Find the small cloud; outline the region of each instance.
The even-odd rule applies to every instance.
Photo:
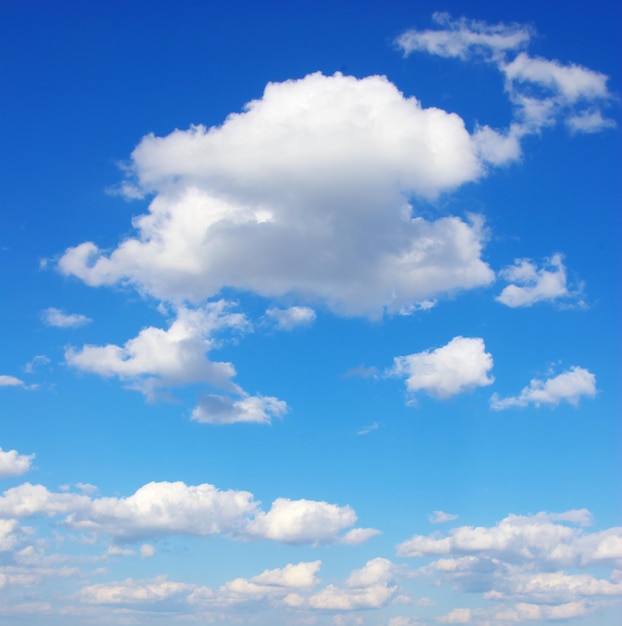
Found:
[[[581,294],[582,290],[581,286],[571,290],[568,286],[566,270],[561,253],[544,260],[543,266],[539,268],[529,259],[517,259],[514,264],[503,269],[500,273],[501,277],[512,283],[504,288],[496,300],[501,303],[512,308],[523,307],[529,307],[538,302],[547,301],[556,302],[562,299],[578,298]]]
[[[407,390],[412,393],[423,391],[438,398],[446,398],[479,386],[491,385],[494,379],[488,375],[493,366],[492,354],[486,352],[483,339],[457,336],[446,345],[439,348],[409,355],[395,357],[393,367],[387,371],[387,376],[405,377]]]
[[[81,314],[68,314],[61,310],[53,307],[51,307],[42,312],[42,320],[48,325],[53,327],[66,328],[78,327],[90,323],[92,320],[86,316]]]
[[[45,366],[50,363],[50,359],[44,355],[37,355],[31,359],[24,367],[24,371],[29,374],[32,374],[36,368]]]
[[[293,330],[294,328],[311,325],[316,320],[316,314],[314,310],[305,306],[295,306],[284,309],[271,308],[266,311],[266,317],[272,321],[278,329],[288,331]]]
[[[132,556],[135,554],[134,550],[126,548],[122,548],[116,545],[112,545],[108,547],[106,554],[110,556]]]
[[[205,396],[200,400],[199,404],[193,411],[191,419],[201,423],[221,424],[244,423],[254,423],[271,424],[273,417],[280,417],[287,412],[287,403],[274,397],[254,396],[248,396],[237,400],[227,396],[213,394]]]
[[[523,389],[519,395],[514,397],[501,398],[495,393],[491,399],[491,409],[496,410],[502,410],[513,407],[525,407],[532,404],[539,408],[543,404],[555,406],[564,401],[576,406],[582,396],[593,397],[597,394],[595,375],[583,368],[575,366],[563,373],[546,380],[532,379],[529,385]]]
[[[381,531],[371,528],[355,528],[346,533],[341,540],[341,543],[348,545],[358,545],[363,543],[375,536],[381,534]]]
[[[406,306],[399,310],[399,315],[403,316],[407,316],[411,315],[416,312],[421,311],[427,311],[433,309],[437,304],[437,300],[433,299],[428,299],[420,302],[416,302],[411,305]]]
[[[30,470],[32,466],[32,461],[35,456],[34,454],[26,455],[20,454],[15,450],[4,451],[0,447],[0,478],[11,477],[20,475]]]
[[[0,387],[7,387],[14,386],[25,387],[25,383],[20,379],[16,377],[8,375],[0,375]]]
[[[430,522],[435,524],[449,522],[458,519],[459,516],[456,514],[452,514],[437,510],[432,513],[428,518]]]
[[[93,495],[98,491],[98,487],[89,483],[76,482],[76,488],[80,490],[83,494],[88,495]]]
[[[358,431],[357,432],[358,435],[365,435],[378,429],[380,427],[379,426],[378,422],[374,422],[374,423],[370,425],[365,427]]]
[[[153,557],[155,553],[155,549],[153,545],[149,544],[143,544],[140,548],[140,554],[143,559],[149,558]]]
[[[378,375],[378,369],[372,366],[368,367],[364,365],[361,365],[354,368],[348,370],[341,376],[344,378],[356,377],[365,378],[376,378]]]

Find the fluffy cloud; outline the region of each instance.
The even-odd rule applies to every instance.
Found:
[[[283,330],[291,330],[297,327],[310,325],[315,321],[316,317],[315,311],[309,307],[303,306],[295,306],[284,309],[276,308],[271,308],[266,311],[266,317],[274,322],[277,328]]]
[[[50,326],[63,328],[76,327],[90,323],[92,320],[86,316],[81,314],[68,314],[61,310],[56,308],[51,307],[42,312],[42,317],[45,323]]]
[[[318,575],[322,561],[304,562],[266,571],[251,578],[236,578],[217,588],[213,588],[170,581],[163,576],[148,580],[127,579],[123,581],[86,586],[79,593],[83,601],[91,604],[136,605],[154,605],[164,602],[178,601],[200,610],[229,607],[252,602],[255,607],[259,603],[264,603],[280,609],[348,611],[383,607],[395,594],[398,588],[394,583],[396,567],[387,559],[374,559],[359,570],[354,570],[342,586],[330,585],[318,591],[314,590],[320,582]]]
[[[415,576],[428,578],[438,584],[445,583],[460,591],[481,595],[487,601],[499,604],[469,612],[465,609],[455,609],[437,620],[443,623],[487,623],[502,624],[534,620],[568,619],[594,611],[610,598],[622,596],[622,584],[618,573],[622,562],[622,528],[612,528],[598,532],[590,532],[584,528],[591,523],[591,514],[585,509],[555,513],[540,513],[528,516],[510,515],[492,527],[458,527],[443,535],[415,536],[398,546],[398,555],[406,557],[433,558],[430,562],[414,572]],[[576,572],[590,567],[601,576],[608,567],[611,572],[610,578],[600,578],[594,573]]]
[[[223,491],[210,484],[187,485],[182,482],[151,482],[138,489],[133,495],[121,498],[111,497],[92,498],[86,495],[51,492],[41,485],[24,484],[6,491],[0,498],[0,518],[8,519],[35,516],[65,516],[63,526],[80,531],[108,535],[119,541],[134,541],[174,534],[202,536],[223,535],[240,540],[270,540],[293,544],[359,543],[378,533],[371,529],[352,529],[342,537],[342,531],[351,528],[358,518],[352,508],[319,501],[277,498],[268,512],[264,512],[251,492],[231,490]]]
[[[109,256],[90,241],[67,250],[58,264],[61,270],[95,286],[127,281],[157,298],[196,302],[211,297],[227,286],[271,297],[292,293],[310,301],[318,301],[341,314],[380,316],[385,309],[395,312],[440,293],[486,285],[494,279],[492,271],[480,258],[485,235],[480,223],[447,216],[432,222],[415,216],[406,198],[432,197],[482,176],[484,169],[479,147],[458,116],[435,108],[425,109],[413,98],[406,98],[383,76],[364,78],[315,74],[266,87],[263,97],[248,104],[243,113],[230,115],[221,127],[198,126],[163,137],[146,136],[131,155],[137,193],[155,194],[148,213],[133,220],[138,234],[123,241]]]
[[[81,370],[96,373],[105,377],[115,376],[130,383],[150,397],[160,387],[204,383],[235,392],[241,391],[231,380],[236,371],[230,363],[208,361],[206,354],[214,345],[213,335],[217,330],[228,327],[242,329],[248,324],[242,314],[228,312],[229,304],[221,300],[195,310],[180,307],[175,319],[167,330],[153,327],[144,328],[138,335],[121,346],[111,344],[104,346],[87,345],[78,350],[70,347],[64,354],[68,364]]]
[[[514,407],[524,407],[532,404],[538,407],[545,405],[555,406],[562,402],[566,402],[577,406],[581,397],[594,397],[597,392],[595,375],[583,368],[576,366],[565,372],[547,380],[532,379],[529,385],[523,389],[519,395],[515,397],[500,398],[496,393],[491,397],[491,407],[495,410],[502,410]]]
[[[568,287],[566,271],[561,254],[556,254],[545,261],[545,266],[539,269],[530,259],[517,259],[514,265],[504,268],[499,274],[509,282],[518,283],[506,286],[496,300],[512,308],[530,306],[537,302],[544,301],[553,301],[563,298],[575,297],[580,294],[580,290],[570,291]]]
[[[396,43],[406,56],[414,52],[425,52],[443,57],[481,60],[494,64],[505,77],[507,93],[514,107],[514,118],[505,133],[500,133],[487,127],[483,127],[481,136],[483,156],[495,164],[518,157],[520,153],[519,140],[527,134],[535,133],[561,119],[572,132],[594,132],[616,125],[612,120],[606,120],[602,115],[601,109],[612,97],[607,87],[608,76],[575,64],[563,64],[557,61],[531,56],[525,51],[533,34],[532,28],[517,24],[488,24],[482,21],[452,18],[446,13],[435,13],[433,18],[437,28],[426,30],[410,29],[396,39]]]
[[[417,535],[399,545],[398,554],[405,557],[417,557],[447,555],[471,555],[513,562],[535,563],[545,567],[580,567],[599,563],[619,566],[622,562],[622,528],[613,528],[602,532],[588,533],[575,524],[585,525],[590,521],[589,511],[579,510],[556,514],[540,513],[530,516],[510,515],[493,527],[477,527],[465,526],[454,529],[446,536],[429,536]],[[453,569],[453,562],[442,564],[447,569]]]
[[[235,369],[231,363],[213,361],[208,358],[208,352],[218,345],[214,335],[225,328],[243,332],[251,327],[244,314],[231,312],[231,304],[221,299],[197,309],[179,308],[174,319],[167,330],[151,327],[143,328],[136,337],[127,341],[123,346],[111,344],[103,346],[84,345],[81,349],[70,348],[66,350],[65,357],[68,364],[78,369],[109,377],[114,376],[153,399],[164,389],[198,383],[228,392],[236,396],[212,394],[203,397],[192,413],[192,419],[201,423],[226,424],[238,422],[270,423],[273,417],[282,416],[287,410],[286,403],[274,397],[250,396],[234,383]]]
[[[443,347],[405,356],[395,357],[394,366],[387,374],[392,376],[405,377],[408,391],[413,393],[423,391],[440,398],[446,398],[475,387],[490,385],[494,380],[487,375],[493,366],[492,356],[485,351],[484,341],[480,338],[465,338],[458,335]]]
[[[34,454],[28,455],[19,454],[16,450],[11,450],[5,451],[0,448],[0,478],[20,475],[28,471],[31,467],[32,461],[35,456]]]

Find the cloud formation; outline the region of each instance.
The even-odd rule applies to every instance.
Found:
[[[324,76],[316,73],[299,80],[268,84],[262,98],[248,103],[243,113],[230,115],[221,127],[197,126],[162,137],[146,136],[132,153],[133,194],[155,194],[148,211],[134,220],[136,235],[124,240],[109,255],[89,241],[67,250],[59,262],[59,269],[94,286],[128,282],[160,300],[201,302],[227,286],[273,298],[293,294],[312,303],[318,301],[338,314],[380,316],[385,309],[393,313],[436,295],[489,284],[495,276],[480,255],[486,237],[481,222],[445,217],[430,221],[416,215],[417,198],[433,198],[485,174],[480,148],[457,115],[434,108],[424,109],[414,97],[407,98],[385,77]]]
[[[51,307],[42,312],[43,321],[50,326],[62,328],[68,328],[81,326],[90,323],[92,320],[88,317],[81,314],[66,314],[63,310]]]
[[[556,254],[545,260],[544,266],[539,268],[529,259],[517,259],[513,265],[507,267],[500,271],[500,276],[512,284],[506,286],[496,300],[512,308],[521,307],[528,307],[538,302],[545,301],[557,301],[561,299],[577,298],[582,290],[578,289],[572,291],[568,288],[566,271],[561,254]]]
[[[532,404],[538,407],[545,405],[555,406],[564,401],[576,406],[582,397],[594,397],[597,392],[595,375],[583,367],[574,366],[567,371],[546,380],[532,379],[529,385],[523,389],[519,395],[514,397],[501,398],[495,393],[491,399],[491,408],[495,410],[502,410],[514,407],[525,407]]]
[[[0,498],[0,518],[15,519],[37,516],[65,516],[62,525],[75,530],[109,536],[120,542],[131,542],[179,534],[202,536],[222,535],[239,540],[269,540],[292,544],[308,544],[317,545],[338,542],[349,544],[361,543],[379,532],[372,529],[352,529],[358,518],[353,508],[320,501],[279,498],[274,501],[269,511],[265,512],[250,492],[231,490],[223,491],[211,484],[187,485],[182,482],[150,482],[128,497],[93,497],[81,494],[51,492],[45,486],[26,483],[7,490]]]
[[[21,454],[14,450],[5,451],[0,447],[0,478],[20,475],[30,470],[32,462],[35,456],[34,454],[28,455]]]
[[[407,390],[411,393],[422,391],[438,398],[446,398],[479,386],[486,386],[492,384],[493,380],[489,373],[493,366],[492,356],[485,351],[484,341],[480,338],[465,338],[458,335],[445,346],[435,349],[404,356],[395,357],[393,367],[387,372],[389,376],[405,377]]]
[[[532,28],[519,24],[493,24],[464,18],[454,19],[447,13],[434,13],[433,18],[436,28],[427,30],[409,29],[396,38],[396,44],[407,56],[415,52],[424,52],[439,56],[486,62],[495,66],[504,75],[506,91],[514,108],[513,118],[507,130],[501,133],[483,125],[476,134],[482,141],[483,155],[496,164],[495,155],[516,158],[520,155],[520,138],[562,121],[572,133],[594,132],[615,126],[615,122],[603,117],[603,109],[613,98],[607,87],[608,76],[573,63],[563,64],[558,61],[531,56],[525,51],[534,33]]]
[[[278,329],[288,331],[298,327],[311,325],[316,320],[316,314],[314,310],[309,307],[303,306],[293,306],[285,309],[275,307],[269,308],[266,312],[266,318],[274,323]]]

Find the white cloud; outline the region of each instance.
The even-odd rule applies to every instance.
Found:
[[[357,431],[358,436],[359,435],[365,435],[378,429],[379,427],[378,421],[373,423]]]
[[[438,621],[445,624],[466,624],[471,623],[472,619],[472,610],[465,608],[454,608],[447,614],[438,618]]]
[[[459,516],[455,514],[451,514],[438,510],[432,513],[429,517],[429,521],[435,524],[439,523],[443,523],[456,520]]]
[[[449,585],[456,591],[480,595],[488,604],[487,608],[471,610],[470,614],[464,609],[456,609],[436,619],[443,623],[462,623],[501,624],[535,620],[567,619],[595,611],[611,598],[622,596],[622,581],[618,573],[622,564],[622,528],[612,528],[590,533],[585,527],[590,524],[592,516],[585,508],[558,513],[540,513],[528,516],[510,515],[494,526],[488,527],[461,526],[445,534],[417,535],[397,547],[399,556],[433,560],[413,572],[414,576],[427,578],[432,585]],[[610,571],[610,578],[601,577],[608,567]],[[577,572],[591,567],[595,573]]]
[[[532,306],[535,302],[548,301],[555,301],[561,298],[568,298],[580,296],[580,289],[570,291],[567,284],[566,269],[560,254],[556,254],[545,260],[544,266],[539,269],[530,259],[516,259],[515,264],[502,269],[500,274],[506,281],[516,283],[506,286],[496,300],[512,308]]]
[[[606,84],[608,79],[605,75],[574,64],[564,65],[558,62],[541,58],[533,58],[524,53],[520,53],[513,61],[501,67],[509,80],[524,83],[534,83],[557,92],[568,102],[573,102],[579,99],[605,99],[610,96]]]
[[[25,383],[20,379],[13,376],[7,375],[0,375],[0,387],[19,386],[25,386]]]
[[[63,328],[78,327],[90,323],[92,320],[86,316],[81,314],[68,314],[61,310],[56,308],[50,307],[42,312],[42,317],[45,323],[50,326]]]
[[[209,361],[205,355],[215,344],[212,336],[218,330],[228,327],[240,330],[246,328],[248,322],[242,314],[229,312],[230,303],[220,300],[195,310],[180,308],[168,330],[152,327],[143,328],[138,335],[121,346],[111,344],[104,346],[85,345],[79,350],[70,347],[64,354],[68,364],[81,370],[95,373],[106,377],[115,376],[127,381],[151,398],[159,387],[203,383],[235,392],[241,391],[231,380],[236,371],[230,363]]]
[[[126,497],[93,497],[72,493],[53,493],[43,486],[26,483],[6,491],[0,498],[0,517],[11,518],[64,515],[63,525],[74,530],[111,536],[119,541],[136,541],[168,535],[181,534],[200,536],[222,535],[239,540],[270,540],[293,544],[324,544],[338,542],[354,545],[366,540],[379,532],[372,529],[351,529],[358,517],[351,507],[310,500],[276,499],[267,513],[262,508],[251,492],[231,490],[223,491],[210,484],[188,485],[182,482],[151,482],[138,489],[133,495]],[[351,530],[344,535],[340,534],[347,529]]]
[[[39,367],[45,366],[50,363],[50,359],[44,355],[35,355],[24,367],[24,371],[29,374],[31,374]]]
[[[156,194],[148,213],[134,220],[137,235],[124,240],[109,256],[90,241],[67,250],[59,262],[60,269],[94,286],[127,282],[160,299],[198,302],[215,295],[226,286],[272,297],[293,293],[310,302],[318,301],[339,314],[380,316],[385,309],[395,312],[439,294],[490,284],[494,275],[480,257],[485,235],[480,223],[447,216],[432,222],[416,216],[405,198],[432,197],[484,175],[479,142],[475,142],[458,116],[438,109],[425,109],[413,98],[406,98],[384,76],[360,78],[314,74],[299,80],[268,84],[262,98],[249,103],[243,113],[230,115],[222,126],[208,129],[198,126],[163,137],[146,136],[132,154],[132,169],[141,192]]]
[[[493,527],[477,527],[465,526],[452,529],[448,535],[416,535],[398,546],[398,555],[405,557],[416,557],[450,555],[472,555],[514,562],[536,563],[544,567],[578,567],[596,564],[622,564],[622,528],[613,528],[602,532],[588,533],[575,525],[585,525],[590,518],[589,512],[584,509],[557,514],[541,513],[529,516],[510,515]],[[444,564],[445,569],[450,564]]]
[[[594,397],[597,392],[595,375],[583,368],[575,366],[565,372],[547,380],[532,379],[529,385],[522,390],[519,396],[513,397],[501,398],[495,393],[491,399],[491,407],[495,410],[502,410],[514,407],[525,407],[532,404],[539,408],[542,404],[556,406],[562,401],[577,406],[581,397]]]
[[[130,604],[138,602],[145,603],[153,603],[189,593],[194,589],[193,585],[168,581],[164,575],[148,581],[135,580],[130,578],[118,583],[106,583],[84,587],[80,593],[80,599],[84,602],[98,604]]]
[[[155,554],[155,549],[153,545],[149,544],[143,544],[140,548],[140,554],[142,558],[150,558],[154,556]]]
[[[306,543],[321,544],[334,542],[341,530],[354,525],[357,519],[355,511],[349,506],[342,507],[324,502],[305,500],[292,500],[285,498],[277,498],[267,513],[261,512],[257,514],[255,518],[247,527],[248,535],[254,537],[268,539],[294,544]]]
[[[308,605],[314,609],[345,611],[378,608],[384,606],[396,595],[398,588],[395,582],[397,567],[390,561],[383,558],[377,558],[367,562],[363,568],[353,571],[347,579],[342,587],[330,585],[308,598]]]
[[[16,450],[11,450],[5,451],[0,448],[0,479],[2,478],[21,475],[31,469],[32,461],[35,456],[34,454],[26,455],[18,453]]]
[[[316,314],[314,310],[305,306],[293,306],[285,309],[271,308],[266,311],[266,317],[272,320],[278,329],[285,330],[292,330],[298,327],[311,325],[316,320]]]
[[[202,423],[221,424],[244,423],[258,423],[269,424],[274,417],[280,417],[286,413],[288,407],[285,402],[273,397],[249,396],[236,400],[226,396],[212,394],[201,398],[197,407],[193,410],[191,419]]]
[[[493,366],[492,356],[485,351],[484,341],[480,338],[466,338],[459,336],[453,339],[445,346],[436,349],[394,358],[394,366],[387,374],[391,376],[406,377],[406,385],[409,392],[424,391],[431,395],[441,398],[446,398],[475,387],[490,385],[494,380],[487,375]]]
[[[416,52],[425,52],[443,57],[452,57],[485,61],[495,65],[505,78],[507,95],[514,106],[514,115],[507,132],[497,132],[485,126],[474,135],[479,139],[481,158],[496,165],[515,160],[520,156],[520,139],[527,134],[536,133],[562,119],[571,132],[592,132],[615,126],[615,122],[603,118],[601,109],[612,97],[607,87],[608,77],[601,73],[575,64],[563,64],[558,61],[528,55],[524,50],[529,44],[533,31],[530,27],[517,24],[488,24],[482,21],[452,18],[447,13],[437,13],[432,16],[438,28],[423,31],[412,29],[405,32],[396,39],[396,43],[406,55]]]
[[[529,27],[517,24],[501,24],[492,25],[482,21],[466,19],[467,18],[454,19],[447,13],[438,12],[433,14],[433,21],[442,28],[431,30],[420,31],[416,29],[410,29],[406,31],[395,40],[406,56],[416,51],[420,51],[444,57],[456,57],[464,59],[473,56],[480,56],[497,59],[508,51],[517,50],[526,47],[530,40],[533,31]]]

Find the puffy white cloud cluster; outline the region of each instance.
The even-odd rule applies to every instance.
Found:
[[[167,330],[151,327],[143,328],[136,337],[127,341],[123,346],[111,344],[103,346],[85,345],[81,349],[67,348],[65,357],[68,364],[80,370],[95,373],[105,377],[116,377],[152,399],[168,388],[200,383],[214,389],[226,392],[230,395],[213,394],[204,396],[192,413],[192,419],[203,423],[224,424],[239,422],[270,423],[273,417],[282,416],[287,410],[286,403],[274,397],[250,396],[232,380],[237,372],[231,363],[209,360],[208,352],[219,345],[214,335],[226,328],[243,333],[251,327],[244,314],[231,311],[232,304],[220,299],[196,309],[181,307]]]
[[[545,405],[555,406],[562,402],[567,402],[576,406],[582,397],[594,397],[597,392],[595,375],[583,367],[574,366],[567,371],[546,380],[532,379],[529,385],[523,389],[519,395],[514,397],[500,398],[497,393],[492,395],[491,406],[494,410],[502,410],[515,407],[525,407],[532,404],[538,407]]]
[[[622,596],[622,584],[617,573],[622,565],[622,528],[611,528],[602,531],[590,532],[585,528],[591,524],[592,517],[589,511],[581,509],[558,513],[540,513],[528,516],[510,515],[491,528],[466,526],[454,528],[448,534],[417,535],[399,545],[398,554],[403,557],[434,558],[431,562],[417,570],[417,575],[433,578],[466,592],[482,594],[485,599],[501,603],[493,607],[474,611],[469,619],[464,609],[456,609],[440,620],[449,623],[470,623],[474,617],[490,619],[496,624],[512,623],[534,619],[564,619],[587,613],[608,597]],[[575,571],[596,567],[600,574],[606,567],[611,570],[610,578],[601,578],[591,573]],[[463,614],[465,621],[450,621],[459,619]]]
[[[494,274],[480,256],[485,236],[480,223],[447,216],[433,221],[414,216],[409,198],[432,197],[480,177],[485,170],[478,146],[458,115],[434,108],[424,109],[414,97],[406,98],[386,77],[325,76],[318,74],[267,86],[262,97],[247,104],[243,113],[230,115],[220,128],[197,126],[162,137],[146,136],[132,154],[134,194],[155,194],[147,213],[133,220],[137,235],[125,239],[108,255],[90,241],[67,250],[59,262],[60,270],[93,285],[127,282],[158,298],[177,302],[206,300],[227,286],[271,297],[293,294],[304,300],[320,302],[339,314],[379,316],[385,309],[396,312],[437,294],[490,284]]]
[[[377,558],[367,562],[361,569],[354,570],[341,586],[330,585],[318,590],[321,561],[304,562],[266,571],[254,577],[234,579],[217,588],[174,582],[162,576],[149,580],[128,579],[124,581],[86,586],[79,593],[84,602],[96,604],[113,604],[130,606],[137,603],[150,605],[173,600],[182,601],[200,611],[207,611],[220,608],[231,608],[250,603],[262,603],[281,609],[342,612],[378,608],[386,605],[395,595],[398,589],[396,582],[398,568],[387,559]]]
[[[187,485],[182,482],[151,482],[138,489],[133,495],[126,497],[93,497],[81,494],[52,492],[42,485],[23,484],[5,491],[0,498],[0,519],[10,520],[35,516],[65,516],[62,525],[75,530],[109,536],[118,541],[127,542],[178,534],[201,536],[222,535],[240,540],[270,540],[292,544],[361,543],[379,532],[372,529],[352,528],[357,520],[356,512],[350,506],[341,506],[320,501],[277,498],[267,512],[261,509],[261,503],[255,500],[253,494],[246,491],[220,490],[212,484]]]
[[[15,450],[10,450],[6,451],[0,448],[0,479],[7,477],[20,475],[30,470],[35,454],[27,455],[21,454]]]
[[[500,274],[506,281],[514,283],[505,287],[496,299],[503,304],[513,308],[520,307],[528,307],[539,301],[555,301],[562,298],[566,299],[580,295],[580,289],[571,291],[568,286],[566,270],[561,254],[555,254],[550,259],[546,259],[545,266],[539,269],[530,259],[516,259],[515,264],[502,269]]]
[[[405,377],[407,390],[412,393],[423,391],[439,398],[446,398],[476,387],[490,385],[494,379],[488,375],[493,366],[492,356],[485,351],[484,341],[480,338],[466,338],[459,336],[453,339],[446,345],[436,349],[394,358],[394,367],[387,372],[389,376]]]
[[[485,126],[479,130],[483,153],[493,162],[504,155],[516,157],[520,152],[519,140],[526,134],[534,133],[561,120],[571,132],[595,132],[615,126],[615,122],[604,117],[601,109],[613,98],[607,87],[608,76],[575,64],[563,64],[558,61],[531,56],[525,51],[534,32],[532,28],[518,24],[491,24],[481,21],[465,19],[453,19],[446,13],[435,13],[433,18],[437,28],[426,30],[409,29],[397,38],[396,43],[406,56],[414,52],[424,52],[445,57],[481,60],[494,64],[505,77],[507,93],[514,107],[514,118],[505,134],[499,133]]]

